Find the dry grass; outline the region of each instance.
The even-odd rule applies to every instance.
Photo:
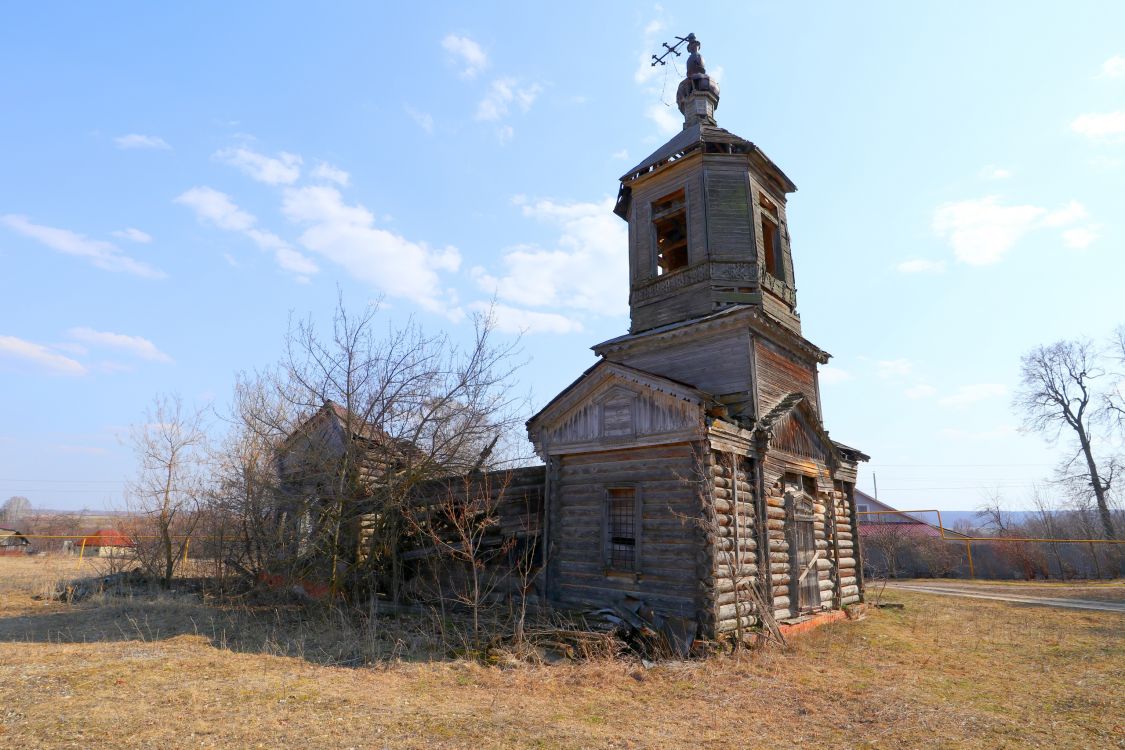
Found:
[[[951,600],[900,591],[884,596],[907,606],[812,632],[798,640],[790,653],[768,652],[642,669],[637,663],[607,660],[549,666],[484,667],[468,662],[413,662],[391,659],[363,669],[334,666],[322,654],[280,655],[270,649],[301,636],[302,624],[278,621],[270,640],[260,636],[270,630],[255,616],[208,608],[189,597],[142,597],[69,605],[32,601],[33,572],[9,575],[10,558],[0,560],[0,744],[7,747],[267,747],[296,745],[322,747],[669,747],[780,748],[810,743],[859,748],[946,747],[1113,747],[1125,738],[1125,651],[1120,614],[1031,608],[977,600]],[[229,624],[261,629],[258,636],[226,637],[180,620],[205,616],[234,618]],[[326,621],[320,626],[339,637],[346,630]]]

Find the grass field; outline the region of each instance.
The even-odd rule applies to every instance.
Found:
[[[904,604],[902,610],[877,610],[864,619],[821,628],[795,640],[789,652],[769,651],[645,668],[634,661],[604,659],[579,663],[485,667],[466,661],[419,660],[420,649],[376,632],[357,633],[326,619],[313,626],[295,620],[292,612],[235,612],[205,604],[192,594],[97,599],[74,605],[32,599],[56,575],[72,573],[74,560],[0,558],[0,747],[419,747],[664,748],[672,747],[787,748],[807,743],[860,748],[1125,747],[1125,620],[1119,614],[1011,606],[998,602],[944,599],[906,592],[885,593],[883,599]],[[387,655],[366,667],[339,666],[356,653]],[[360,648],[332,643],[347,636],[379,641]]]

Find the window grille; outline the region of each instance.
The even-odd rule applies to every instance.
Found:
[[[636,503],[636,495],[635,488],[609,488],[607,492],[607,564],[610,569],[635,572],[637,568]]]

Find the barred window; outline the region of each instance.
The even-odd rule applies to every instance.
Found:
[[[636,489],[631,487],[625,488],[608,488],[606,495],[606,517],[607,523],[606,532],[606,565],[610,570],[637,572],[637,506]]]

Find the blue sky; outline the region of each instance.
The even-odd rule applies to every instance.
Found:
[[[350,306],[383,297],[385,317],[467,336],[469,315],[495,298],[504,335],[526,328],[521,384],[537,408],[594,361],[589,347],[627,329],[625,224],[609,212],[619,176],[680,128],[673,95],[683,68],[652,69],[643,62],[673,35],[698,34],[709,69],[723,83],[718,123],[761,146],[800,187],[788,202],[800,309],[807,338],[836,355],[822,377],[826,422],[833,436],[874,456],[859,483],[899,507],[975,508],[986,489],[999,488],[1018,507],[1035,479],[1048,475],[1057,451],[1022,433],[1010,405],[1022,352],[1061,337],[1103,336],[1125,320],[1122,200],[1125,174],[1125,5],[1114,3],[779,4],[775,3],[329,4],[8,4],[0,40],[0,454],[0,498],[21,493],[43,508],[120,506],[122,481],[134,470],[124,434],[158,391],[224,408],[236,374],[276,361],[290,314],[327,320],[339,288]]]

